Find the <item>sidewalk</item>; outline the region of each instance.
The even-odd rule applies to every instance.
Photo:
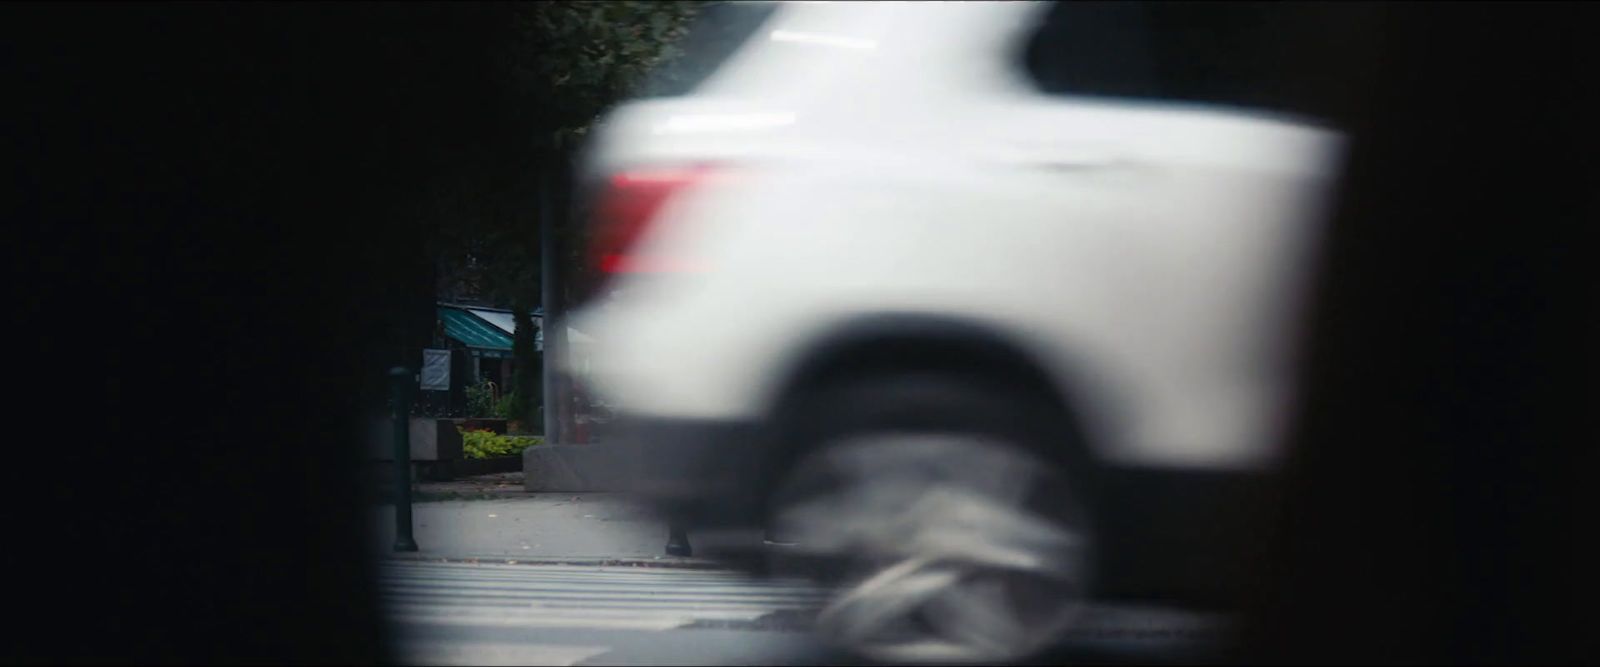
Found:
[[[382,558],[470,560],[528,563],[560,563],[590,565],[641,565],[688,567],[715,567],[704,559],[671,557],[663,554],[668,532],[664,522],[618,494],[584,494],[528,493],[523,490],[520,473],[504,473],[441,483],[419,483],[413,505],[413,535],[420,551],[409,553],[393,551],[395,531],[393,504],[372,506],[374,550]]]

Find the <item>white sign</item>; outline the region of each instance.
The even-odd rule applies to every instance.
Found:
[[[450,350],[444,349],[424,349],[423,362],[420,382],[421,390],[448,391],[450,387]]]

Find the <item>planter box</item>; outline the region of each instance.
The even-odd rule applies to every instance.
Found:
[[[363,485],[370,496],[382,498],[392,498],[394,485],[394,472],[392,462],[369,461],[364,464],[362,480]],[[453,480],[453,463],[445,462],[418,462],[411,465],[410,478],[414,491],[419,484],[430,482],[444,482]]]
[[[508,420],[488,418],[469,418],[467,419],[459,419],[453,420],[461,430],[487,430],[499,435],[507,435]]]
[[[463,458],[463,442],[453,419],[411,418],[409,427],[411,460],[422,462],[456,461]],[[380,461],[393,461],[393,422],[386,419],[374,424],[371,431],[372,435],[369,445],[369,457]]]
[[[464,477],[519,471],[523,469],[523,457],[518,455],[485,459],[463,459],[451,461],[416,462],[411,465],[410,477],[413,484],[448,482]],[[370,487],[370,492],[386,497],[392,495],[394,480],[393,464],[389,461],[368,461],[364,467],[363,483]]]
[[[452,471],[454,477],[464,477],[500,473],[515,472],[523,470],[523,458],[521,454],[480,459],[463,459],[453,462]]]

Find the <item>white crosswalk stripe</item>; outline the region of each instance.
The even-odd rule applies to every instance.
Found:
[[[571,665],[606,652],[610,648],[601,646],[534,645],[505,643],[465,642],[442,642],[435,641],[411,643],[407,649],[406,664],[426,665]]]
[[[813,610],[824,601],[824,593],[801,582],[753,580],[734,573],[656,568],[552,566],[390,561],[380,567],[381,591],[389,620],[400,624],[453,627],[662,631],[702,621],[750,621],[781,610]],[[402,641],[403,660],[412,664],[574,664],[607,651],[605,646],[467,642]]]

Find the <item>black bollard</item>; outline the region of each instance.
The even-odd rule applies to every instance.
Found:
[[[686,534],[686,530],[680,524],[674,523],[669,523],[669,538],[665,550],[667,555],[672,556],[688,557],[692,555],[692,550]]]
[[[408,389],[411,381],[411,373],[403,367],[395,367],[390,372],[393,405],[394,455],[396,538],[394,550],[398,552],[418,552],[418,546],[414,540],[411,497]]]

